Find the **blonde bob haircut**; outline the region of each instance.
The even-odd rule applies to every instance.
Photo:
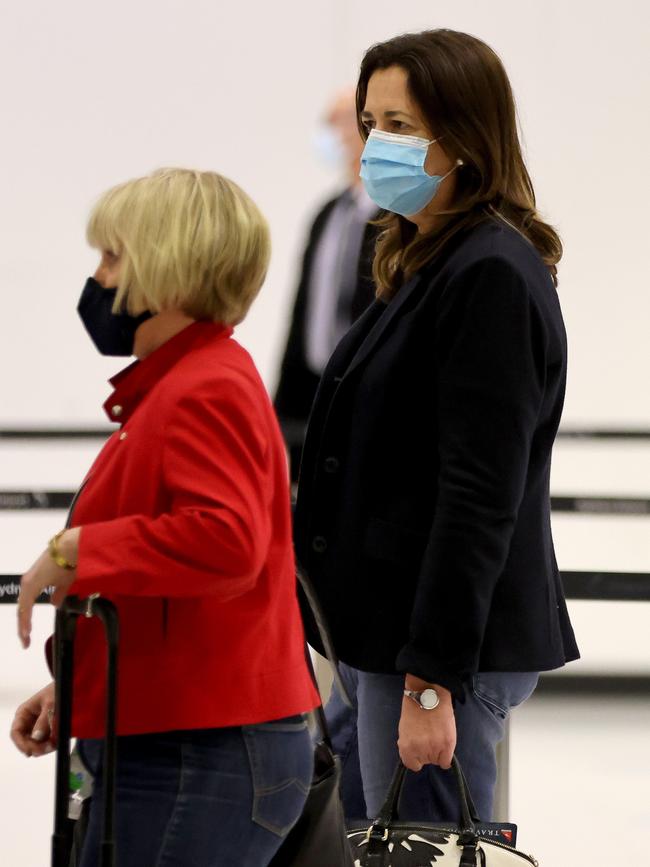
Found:
[[[147,310],[155,313],[169,309],[179,309],[195,319],[214,320],[233,325],[243,320],[264,281],[270,257],[270,235],[267,222],[251,198],[233,182],[217,173],[167,168],[114,187],[101,196],[90,216],[87,228],[87,239],[91,246],[120,256],[120,277],[113,311],[138,315]]]

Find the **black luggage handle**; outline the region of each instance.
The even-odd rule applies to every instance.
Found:
[[[54,657],[55,671],[55,706],[58,729],[57,750],[54,831],[52,838],[52,867],[69,867],[71,844],[71,828],[68,815],[74,652],[77,618],[81,616],[90,617],[96,616],[103,624],[106,637],[108,661],[107,669],[106,718],[103,771],[104,781],[104,814],[99,867],[115,867],[114,816],[115,810],[116,718],[117,657],[119,635],[119,623],[116,608],[110,601],[94,596],[82,599],[76,596],[67,596],[56,612]]]

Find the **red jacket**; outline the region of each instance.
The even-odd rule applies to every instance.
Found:
[[[119,611],[121,634],[119,658],[118,734],[128,734],[249,724],[310,710],[319,702],[306,666],[303,631],[297,603],[286,456],[272,406],[250,356],[231,336],[232,330],[210,322],[193,323],[142,361],[134,363],[111,381],[115,391],[104,406],[110,418],[121,425],[104,446],[86,478],[73,512],[72,526],[82,526],[76,581],[68,591],[84,597],[95,592],[113,600]],[[73,734],[86,738],[103,735],[105,650],[100,623],[79,618],[77,637]]]

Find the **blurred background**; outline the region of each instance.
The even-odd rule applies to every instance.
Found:
[[[334,93],[354,82],[362,54],[372,43],[409,30],[445,27],[467,31],[487,41],[503,58],[517,98],[527,160],[543,215],[558,228],[565,244],[559,289],[570,340],[570,373],[563,431],[620,431],[622,437],[565,436],[558,441],[554,468],[555,532],[560,569],[647,573],[650,569],[650,426],[648,326],[650,322],[649,175],[644,166],[650,131],[650,12],[643,1],[442,0],[338,0],[225,3],[218,0],[59,0],[25,0],[0,7],[2,145],[0,165],[0,371],[0,574],[22,573],[65,519],[64,510],[26,507],[18,492],[72,491],[101,445],[101,439],[17,439],[10,431],[107,427],[100,405],[110,391],[105,380],[123,366],[119,359],[99,358],[75,314],[77,299],[97,259],[84,241],[85,219],[95,197],[114,183],[169,165],[217,170],[239,183],[257,201],[271,224],[274,252],[267,283],[237,337],[251,352],[271,393],[276,387],[308,228],[317,210],[346,184],[340,172],[318,159],[313,140]],[[552,867],[646,863],[650,769],[650,609],[647,601],[572,601],[571,612],[584,659],[568,671],[548,677],[536,697],[512,719],[510,818],[519,823],[521,847]],[[53,758],[25,762],[4,736],[0,741],[0,860],[15,867],[34,867],[48,862]],[[52,612],[41,605],[33,650],[20,651],[14,632],[14,605],[0,605],[0,726],[6,734],[15,706],[47,681],[38,641],[51,629]]]

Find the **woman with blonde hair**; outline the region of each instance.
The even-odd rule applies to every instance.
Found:
[[[112,379],[113,393],[104,405],[109,418],[120,426],[107,442],[84,481],[66,528],[22,578],[18,628],[24,645],[29,645],[32,605],[44,587],[54,586],[56,603],[67,593],[104,595],[117,605],[121,631],[118,704],[117,849],[119,867],[161,864],[266,866],[302,810],[311,778],[313,758],[305,714],[319,702],[306,665],[303,632],[296,598],[286,457],[271,403],[249,354],[232,338],[233,327],[243,319],[264,281],[270,250],[268,226],[252,200],[232,182],[215,173],[168,169],[112,188],[99,200],[88,223],[88,240],[101,254],[100,266],[83,291],[78,310],[91,337],[103,355],[134,355],[139,359]],[[97,781],[101,781],[104,692],[102,637],[94,618],[78,623],[73,726],[81,757]],[[39,756],[53,749],[52,683],[17,709],[11,737],[25,755]],[[98,863],[102,785],[97,785],[81,860],[82,867]]]
[[[357,745],[362,779],[347,780],[343,791],[356,791],[348,812],[378,813],[399,757],[410,770],[400,809],[400,818],[455,821],[458,811],[452,775],[445,773],[456,750],[483,820],[491,818],[496,771],[495,750],[510,710],[532,694],[540,671],[557,668],[578,656],[553,548],[549,490],[551,452],[563,408],[568,346],[555,283],[562,247],[556,231],[537,213],[533,188],[519,145],[514,99],[504,67],[493,49],[473,36],[447,29],[403,35],[371,47],[361,63],[356,106],[365,143],[360,173],[369,196],[384,210],[374,264],[378,298],[338,345],[323,376],[306,437],[296,512],[296,552],[326,611],[347,686],[358,704],[352,715],[336,693],[326,709],[339,754],[353,775]],[[320,649],[318,633],[310,623],[309,640]]]

